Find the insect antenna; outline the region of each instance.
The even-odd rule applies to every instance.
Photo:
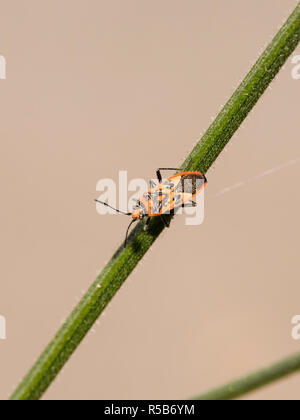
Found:
[[[126,247],[128,238],[129,231],[131,226],[134,222],[138,221],[138,219],[133,219],[130,223],[127,229],[125,238],[124,247]]]
[[[106,203],[96,199],[95,202],[99,203],[112,209],[116,211],[121,214],[129,216],[133,214],[130,212],[124,212],[120,210],[113,207]]]

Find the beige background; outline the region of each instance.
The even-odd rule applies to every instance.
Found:
[[[98,216],[94,204],[96,182],[103,177],[117,178],[119,169],[127,169],[130,177],[151,178],[158,166],[178,166],[186,155],[296,4],[295,0],[216,1],[200,0],[64,0],[0,0],[0,53],[7,58],[7,81],[0,81],[1,144],[0,159],[1,217],[0,313],[7,317],[8,341],[0,341],[0,399],[6,399],[35,360],[123,238],[128,220],[120,216]],[[185,226],[183,217],[176,218],[171,229],[163,234],[108,307],[95,330],[85,340],[45,395],[44,399],[116,399],[187,398],[270,363],[300,349],[300,342],[291,340],[291,317],[300,313],[299,216],[299,162],[218,197],[217,192],[300,156],[299,127],[299,82],[291,78],[292,65],[290,60],[208,175],[209,185],[206,191],[206,219],[201,227]],[[254,394],[247,398],[300,398],[300,374]]]

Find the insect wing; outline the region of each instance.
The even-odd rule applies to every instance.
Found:
[[[202,174],[198,173],[183,173],[171,178],[175,185],[174,190],[174,197],[175,209],[181,206],[185,203],[191,200],[202,190],[206,182],[206,178]]]

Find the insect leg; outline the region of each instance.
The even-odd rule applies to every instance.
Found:
[[[152,217],[148,217],[145,224],[143,228],[145,230],[143,231],[147,231],[151,218]]]
[[[162,178],[161,171],[170,170],[179,171],[182,169],[178,168],[158,168],[156,172],[157,177],[160,184],[162,182]]]
[[[130,228],[133,223],[139,220],[140,219],[133,219],[130,223],[127,229],[124,243],[124,248],[126,248],[127,242],[129,231]]]
[[[170,221],[168,220],[167,219],[164,215],[161,215],[161,218],[165,226],[165,227],[169,228],[170,226]]]

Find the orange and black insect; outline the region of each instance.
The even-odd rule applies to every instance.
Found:
[[[205,175],[199,172],[182,172],[170,177],[163,181],[161,171],[170,170],[177,171],[181,169],[171,168],[159,168],[156,172],[158,184],[150,180],[150,189],[138,200],[137,200],[132,212],[127,213],[115,208],[104,202],[95,199],[95,201],[109,207],[122,214],[130,216],[133,218],[127,229],[124,245],[126,247],[129,230],[133,223],[146,217],[145,230],[146,230],[151,218],[159,215],[167,228],[170,224],[169,221],[165,216],[168,214],[174,214],[177,209],[184,207],[197,206],[193,198],[205,188],[207,181]]]

